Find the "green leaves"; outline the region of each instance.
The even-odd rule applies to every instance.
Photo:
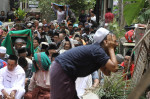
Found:
[[[144,12],[143,10],[143,13],[138,17],[138,21],[141,23],[145,23],[148,22],[149,18],[150,20],[150,9],[148,9]]]
[[[145,0],[124,0],[125,5],[124,8],[124,16],[125,20],[129,26],[130,25],[131,25],[134,19],[136,19],[138,17],[139,13],[144,6],[145,2]]]
[[[23,10],[20,9],[22,8],[17,8],[19,9],[14,11],[16,12],[14,13],[17,18],[21,20],[23,20],[27,13]]]
[[[126,96],[127,98],[127,96],[130,91],[129,89],[125,88],[126,86],[126,82],[127,84],[131,81],[129,80],[127,81],[123,80],[122,73],[123,72],[119,72],[114,74],[113,72],[112,76],[108,77],[104,76],[104,84],[99,87],[99,88],[95,90],[95,92],[100,98],[101,99],[124,99]]]

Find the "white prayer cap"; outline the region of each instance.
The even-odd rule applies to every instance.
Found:
[[[6,52],[6,48],[2,46],[0,48],[0,53],[1,53],[5,54]]]
[[[27,26],[32,26],[32,24],[30,23],[28,23]]]
[[[15,43],[20,43],[20,42],[24,43],[25,41],[23,39],[19,38],[18,37],[15,41]]]
[[[110,31],[104,28],[99,28],[96,32],[93,37],[94,41],[94,42],[101,43],[105,37],[109,34]]]
[[[39,26],[42,27],[44,25],[41,23],[39,23]]]

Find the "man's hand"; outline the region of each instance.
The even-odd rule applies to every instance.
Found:
[[[11,99],[15,99],[16,91],[17,90],[13,90],[10,94]]]
[[[106,76],[110,76],[111,75],[111,71],[109,70],[104,66],[105,67],[101,67],[100,69]]]
[[[4,95],[4,99],[13,99],[8,95],[6,98]]]
[[[105,48],[106,47],[107,47],[109,51],[109,49],[114,49],[117,45],[118,47],[118,43],[116,41],[116,36],[112,34],[110,34],[107,36],[107,40],[104,41]]]
[[[107,69],[108,70],[112,72],[117,72],[118,71],[118,67],[117,60],[115,55],[114,48],[118,45],[116,41],[116,36],[115,35],[111,35],[111,34],[107,36],[107,40],[104,40],[104,46],[107,48],[109,56],[110,56],[110,58],[105,65],[105,66]]]
[[[25,79],[25,85],[26,85],[28,80],[30,79],[26,78]]]
[[[7,92],[3,89],[2,91],[1,91],[4,97],[4,99],[10,99],[11,98]]]

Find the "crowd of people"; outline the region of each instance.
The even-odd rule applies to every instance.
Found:
[[[79,23],[76,24],[71,12],[70,16],[65,19],[65,13],[62,7],[54,8],[52,3],[52,7],[57,14],[57,20],[52,21],[48,23],[44,18],[43,20],[36,14],[34,19],[29,19],[29,17],[25,18],[25,23],[22,27],[22,25],[15,24],[13,28],[9,30],[8,26],[5,30],[0,29],[0,87],[0,99],[38,99],[76,99],[81,98],[84,94],[86,88],[94,87],[94,88],[98,87],[104,75],[110,75],[111,72],[115,72],[118,70],[118,66],[117,59],[115,55],[115,49],[118,45],[116,36],[110,33],[110,31],[104,28],[98,28],[96,21],[96,17],[93,10],[91,8],[88,14],[85,14],[84,9],[81,13],[79,17]],[[127,66],[131,57],[128,52],[121,66],[125,68],[124,73],[127,72]],[[131,74],[125,75],[124,77],[128,76],[128,79],[130,79],[133,73],[134,64],[131,64]],[[115,16],[109,13],[106,16],[111,23],[114,17]],[[102,71],[98,71],[99,68]]]

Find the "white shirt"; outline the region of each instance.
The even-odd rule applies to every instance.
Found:
[[[91,20],[95,22],[96,22],[96,16],[92,17],[91,16]]]
[[[57,12],[57,19],[58,23],[61,23],[65,18],[65,11],[60,11],[62,12],[58,11]]]
[[[7,88],[8,89],[9,88],[13,90],[17,90],[17,92],[20,88],[24,88],[25,84],[25,73],[23,69],[18,64],[13,71],[9,71],[7,68],[7,66],[1,69],[0,72],[0,91],[3,89]]]
[[[28,87],[28,90],[31,91],[37,86],[39,86],[43,88],[50,88],[50,78],[49,80],[50,76],[49,73],[50,75],[49,71],[45,71],[39,70],[37,72],[33,73],[32,77],[30,81],[30,83]]]

